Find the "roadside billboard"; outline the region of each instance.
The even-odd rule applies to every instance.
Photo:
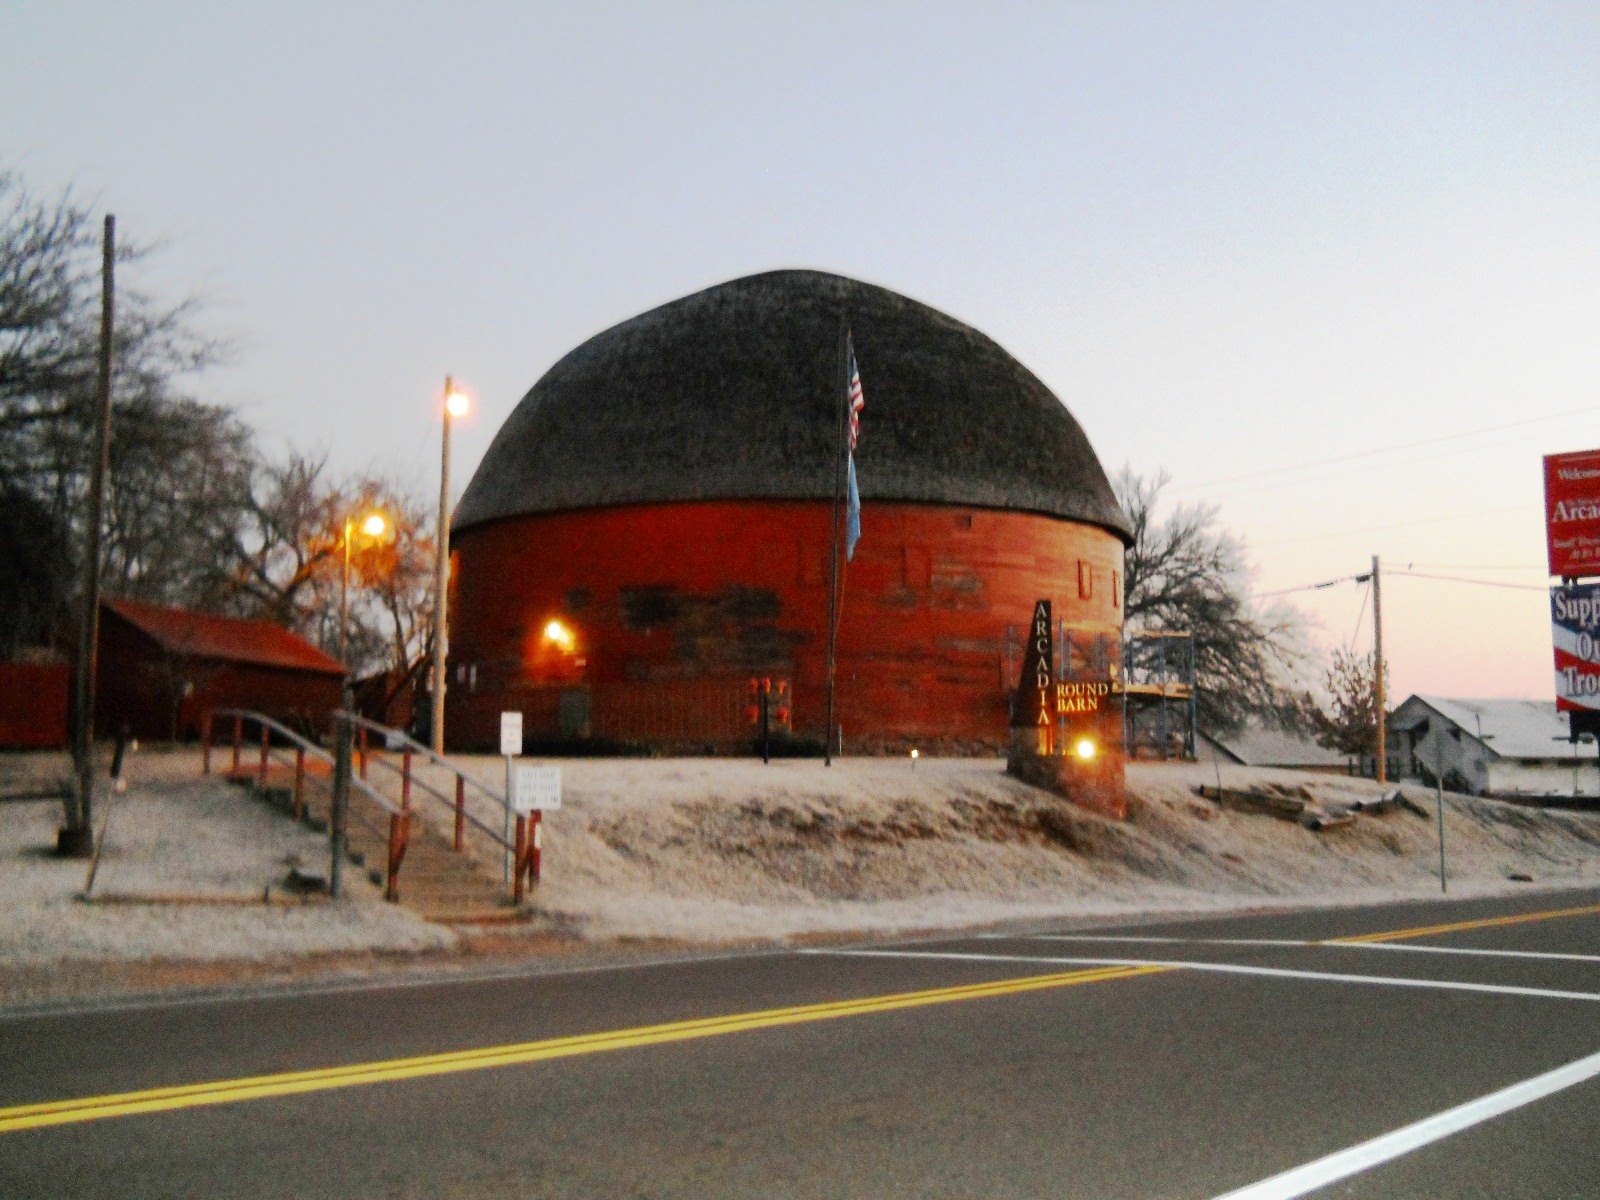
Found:
[[[1564,712],[1600,712],[1600,583],[1554,587],[1550,588],[1557,708]]]
[[[1544,467],[1548,562],[1550,575],[1566,578],[1600,574],[1600,449],[1544,456]]]

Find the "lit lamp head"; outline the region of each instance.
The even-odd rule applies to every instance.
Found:
[[[388,524],[384,515],[379,512],[371,512],[362,518],[359,524],[359,530],[364,536],[375,539],[383,536],[387,530]]]
[[[455,418],[463,417],[470,411],[470,400],[466,394],[452,387],[445,397],[445,410],[450,417]]]

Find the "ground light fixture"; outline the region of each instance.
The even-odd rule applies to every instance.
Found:
[[[1074,745],[1074,752],[1079,759],[1087,762],[1095,758],[1097,751],[1097,745],[1089,738],[1082,738]]]
[[[543,629],[543,637],[546,642],[556,646],[566,652],[570,652],[575,648],[576,638],[572,629],[558,619],[550,619]]]

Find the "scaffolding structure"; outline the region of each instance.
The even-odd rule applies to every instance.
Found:
[[[1192,632],[1156,631],[1127,634],[1122,642],[1122,672],[1117,690],[1122,697],[1125,752],[1129,758],[1192,759],[1196,757],[1195,649]]]

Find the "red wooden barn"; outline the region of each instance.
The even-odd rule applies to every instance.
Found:
[[[326,729],[328,714],[339,706],[343,666],[302,638],[271,622],[218,616],[110,598],[102,603],[96,690],[96,729],[100,735],[113,735],[125,724],[136,737],[157,740],[197,737],[203,713],[222,706],[257,710],[291,725],[320,730]]]
[[[67,744],[69,735],[71,667],[66,661],[40,651],[38,656],[20,661],[0,662],[0,749],[59,749]]]
[[[797,735],[819,743],[825,729],[832,506],[838,467],[842,324],[850,326],[866,400],[855,459],[862,502],[860,545],[844,570],[838,640],[836,723],[848,748],[997,749],[1006,740],[1007,701],[1035,600],[1049,597],[1070,627],[1114,644],[1120,632],[1123,553],[1130,529],[1087,438],[1064,404],[998,344],[959,321],[883,288],[820,272],[779,271],[732,281],[655,309],[598,335],[563,357],[530,391],[500,430],[455,513],[447,734],[454,747],[494,745],[500,710],[521,710],[530,739],[596,738],[671,748],[726,749],[750,745],[750,680],[785,683],[782,705]]]

